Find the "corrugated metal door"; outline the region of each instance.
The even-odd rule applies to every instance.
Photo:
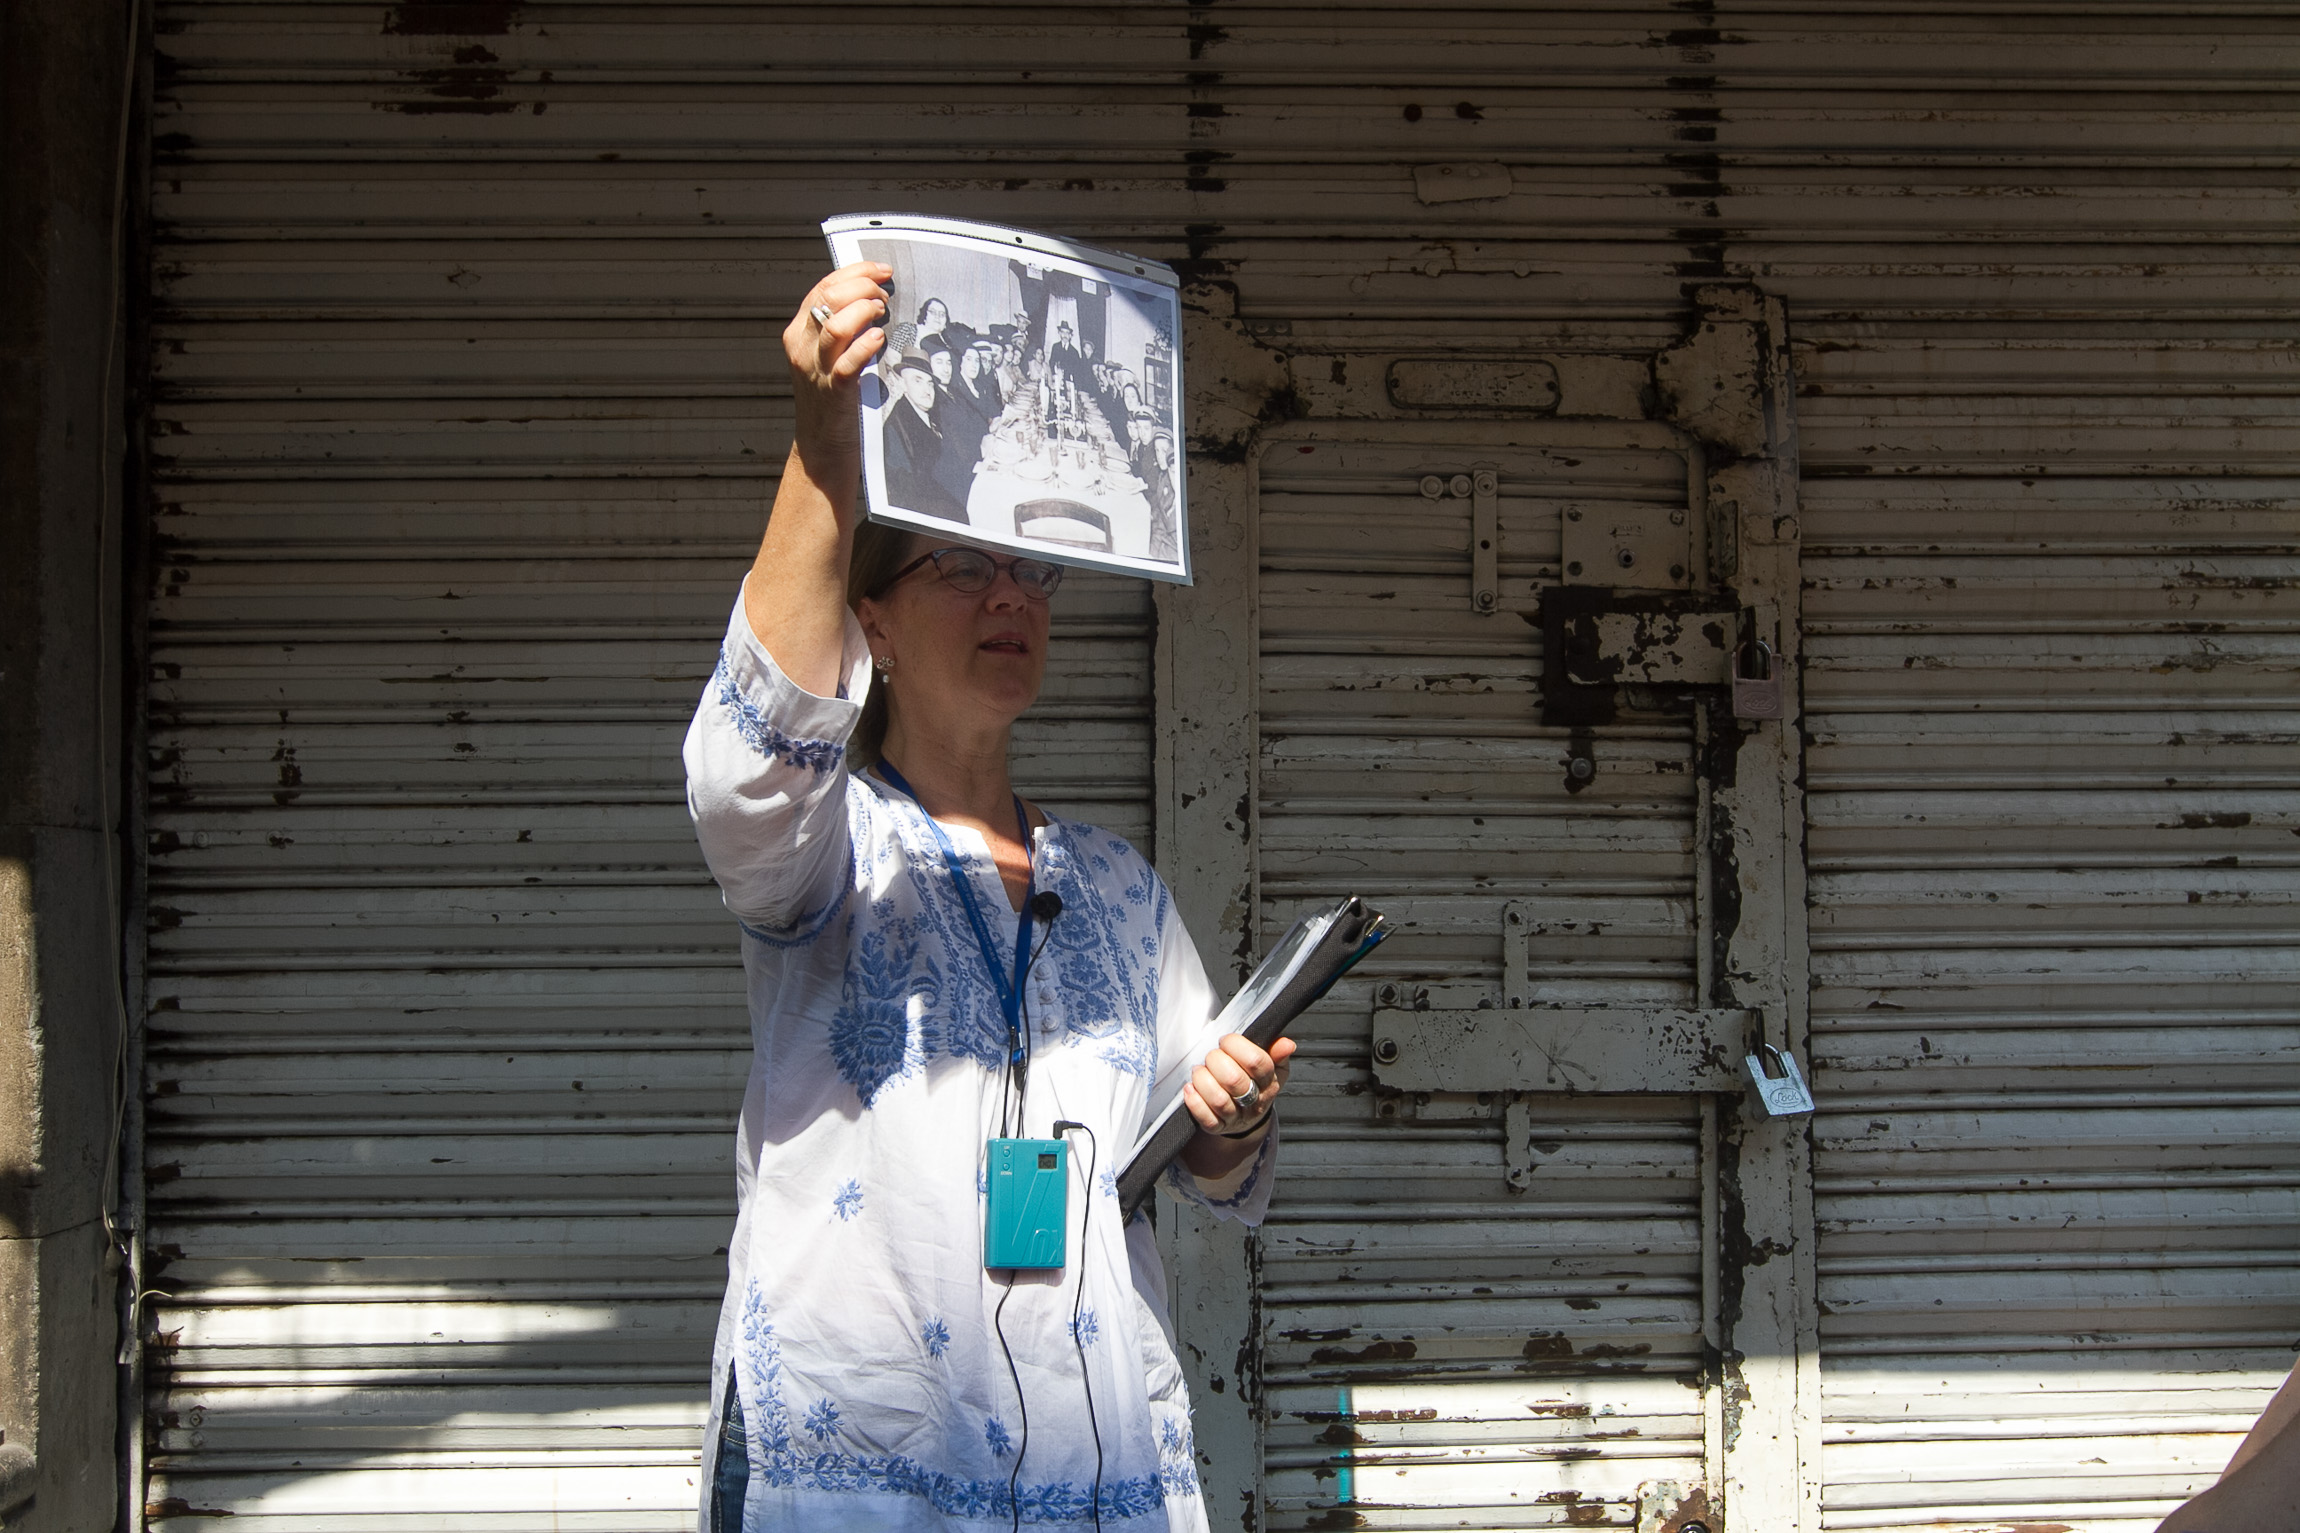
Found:
[[[1713,1332],[1704,1302],[1704,1108],[1694,1096],[1535,1098],[1527,1122],[1531,1168],[1520,1191],[1506,1181],[1503,1121],[1493,1093],[1403,1105],[1371,1090],[1367,1011],[1410,987],[1434,1007],[1491,1005],[1506,988],[1529,1005],[1698,1006],[1696,919],[1699,800],[1691,715],[1636,712],[1578,735],[1541,724],[1536,688],[1542,631],[1526,618],[1558,579],[1563,517],[1633,508],[1687,510],[1688,457],[1664,447],[1528,447],[1465,425],[1452,445],[1359,439],[1273,442],[1260,460],[1257,869],[1265,943],[1306,903],[1355,891],[1390,914],[1400,933],[1306,1025],[1284,1177],[1261,1243],[1259,1330],[1266,1528],[1485,1526],[1634,1521],[1641,1483],[1708,1480]],[[1498,478],[1501,612],[1472,603],[1472,498],[1462,477],[1474,462]],[[1523,945],[1504,940],[1505,911],[1525,921]]]
[[[1827,1528],[2034,1527],[2143,1531],[2217,1471],[2290,1360],[2300,1316],[2300,1041],[2291,999],[2300,971],[2300,775],[2300,567],[2293,558],[2300,446],[2289,426],[2287,342],[2104,334],[2119,327],[1854,326],[1802,326],[1814,1060],[1824,1113],[1815,1125]]]
[[[147,1104],[151,1528],[292,1530],[673,1529],[691,1525],[707,1355],[732,1217],[731,1127],[749,1050],[736,941],[685,824],[678,745],[772,492],[789,427],[775,336],[824,255],[811,221],[856,201],[903,201],[866,163],[893,141],[907,173],[963,120],[985,192],[1007,185],[1001,144],[1063,166],[1043,124],[872,104],[867,125],[797,87],[756,85],[766,66],[833,68],[854,33],[497,6],[167,6],[158,13],[154,254]],[[1079,576],[1061,594],[1046,699],[1018,734],[1019,779],[1052,806],[1148,843],[1150,598],[1141,583]],[[1016,199],[1017,218],[1071,219],[1056,177]],[[911,28],[921,75],[958,70],[930,27]]]

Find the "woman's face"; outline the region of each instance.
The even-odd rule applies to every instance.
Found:
[[[947,324],[949,319],[947,308],[940,299],[930,299],[922,308],[919,321],[919,328],[925,332],[940,332]]]
[[[1051,604],[1027,597],[1003,569],[986,590],[968,595],[949,585],[929,562],[878,596],[859,601],[856,611],[877,662],[891,659],[890,702],[914,748],[946,733],[955,736],[989,726],[1003,728],[1034,704],[1044,678]],[[931,550],[954,545],[950,539],[912,534],[897,567]]]

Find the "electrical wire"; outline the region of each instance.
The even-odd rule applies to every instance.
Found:
[[[994,1332],[997,1336],[1016,1391],[1021,1429],[1009,1482],[1009,1500],[1013,1533],[1019,1533],[1021,1517],[1017,1487],[1027,1449],[1029,1431],[1027,1401],[1020,1381],[1018,1368],[1004,1333],[1002,1324],[1003,1310],[1012,1293],[1014,1279],[1011,1271],[1004,1283],[1004,1292],[994,1311]]]
[[[1088,1264],[1088,1242],[1095,1187],[1094,1177],[1098,1162],[1098,1140],[1090,1126],[1076,1121],[1060,1121],[1052,1126],[1057,1135],[1073,1130],[1085,1133],[1089,1137],[1090,1153],[1080,1225],[1080,1241],[1077,1286],[1074,1295],[1071,1330],[1081,1365],[1081,1376],[1090,1428],[1095,1446],[1096,1468],[1092,1506],[1093,1527],[1101,1533],[1100,1500],[1104,1471],[1104,1450],[1100,1439],[1091,1384],[1091,1372],[1080,1324]]]

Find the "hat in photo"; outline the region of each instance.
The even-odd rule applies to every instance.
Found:
[[[941,336],[953,351],[963,352],[971,348],[979,338],[977,333],[971,326],[953,320],[942,329]]]
[[[914,371],[931,374],[931,366],[926,356],[919,351],[913,350],[904,353],[895,367],[895,371],[900,372]]]
[[[950,342],[945,339],[942,332],[926,337],[922,344],[922,349],[926,356],[930,357],[935,354],[950,351],[952,347]]]
[[[1003,346],[1011,342],[1018,332],[1017,327],[1010,324],[994,324],[989,327],[989,338],[995,344]]]

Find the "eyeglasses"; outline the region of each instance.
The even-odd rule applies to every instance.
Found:
[[[902,567],[878,589],[883,593],[924,565],[932,563],[941,579],[961,594],[977,594],[988,589],[1000,571],[1007,572],[1028,599],[1043,601],[1049,599],[1060,586],[1065,570],[1059,565],[1026,557],[1002,561],[976,548],[951,547],[930,551]]]

